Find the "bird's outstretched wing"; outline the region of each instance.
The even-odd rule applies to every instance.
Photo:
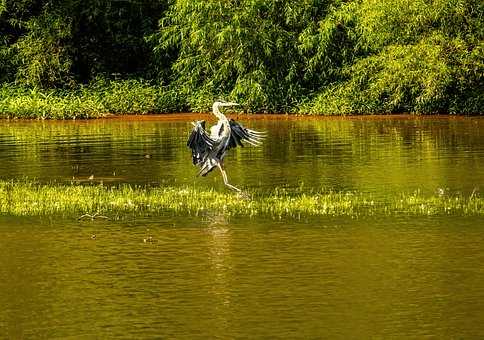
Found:
[[[259,146],[265,137],[265,132],[258,132],[244,127],[232,119],[229,122],[230,128],[231,130],[230,139],[228,143],[228,148],[234,148],[238,146],[243,147],[242,141],[246,141],[249,144],[255,146]]]
[[[212,149],[214,142],[208,135],[205,130],[205,121],[197,121],[191,123],[194,127],[191,133],[187,142],[187,146],[192,149],[192,160],[194,165],[200,165],[206,158],[210,150]]]

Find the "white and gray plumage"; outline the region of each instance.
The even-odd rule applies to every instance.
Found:
[[[220,112],[220,107],[224,107],[238,105],[237,103],[229,102],[215,102],[213,105],[213,113],[218,119],[218,123],[211,128],[209,135],[205,129],[205,121],[198,121],[191,123],[194,127],[187,142],[187,146],[192,149],[192,158],[193,164],[201,167],[198,175],[205,176],[217,166],[221,172],[225,185],[231,189],[240,192],[240,189],[228,183],[227,175],[224,169],[223,161],[228,150],[238,146],[243,147],[243,141],[254,146],[259,146],[264,138],[265,134],[244,127],[232,119],[227,119],[225,115]]]

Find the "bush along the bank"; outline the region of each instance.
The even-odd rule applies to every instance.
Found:
[[[243,0],[235,2],[214,0],[122,1],[81,2],[72,0],[44,1],[0,1],[0,112],[2,116],[59,118],[94,117],[110,113],[137,113],[209,110],[212,102],[218,99],[238,101],[247,112],[294,112],[315,114],[418,113],[449,113],[482,114],[484,109],[484,2],[477,0],[385,0],[317,1]]]
[[[140,114],[175,112],[183,109],[183,104],[179,101],[175,92],[164,87],[153,86],[146,82],[133,80],[123,81],[98,81],[89,86],[81,86],[69,89],[47,89],[7,86],[0,87],[0,116],[6,118],[38,118],[43,119],[47,118],[62,119],[89,118],[103,117],[109,114],[123,114],[127,113]]]

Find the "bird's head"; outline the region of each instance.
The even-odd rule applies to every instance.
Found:
[[[236,106],[240,104],[233,102],[227,102],[215,101],[213,105],[213,111],[215,112],[220,107]]]

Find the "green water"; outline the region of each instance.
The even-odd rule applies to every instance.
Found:
[[[446,217],[424,218],[308,218],[301,221],[264,218],[232,218],[213,212],[199,217],[172,216],[144,219],[126,216],[122,221],[0,217],[0,338],[272,338],[484,338],[484,231],[482,218]],[[234,151],[227,158],[228,174],[233,183],[245,188],[269,189],[275,186],[351,190],[385,196],[411,191],[480,193],[484,177],[484,119],[438,119],[400,120],[247,121],[246,126],[268,131],[268,139],[262,149],[246,148]],[[84,122],[0,122],[0,178],[5,179],[28,177],[42,181],[124,183],[160,185],[192,185],[225,190],[219,175],[215,172],[207,178],[196,178],[185,143],[189,122],[134,121],[93,121]]]
[[[271,188],[275,186],[294,187],[304,186],[337,190],[353,190],[391,195],[395,192],[421,190],[433,193],[440,189],[454,191],[471,192],[484,182],[484,118],[454,119],[439,118],[433,119],[412,119],[355,120],[285,121],[276,120],[246,121],[245,126],[268,132],[267,142],[260,148],[248,147],[231,151],[225,162],[230,181],[243,188]],[[206,188],[213,187],[224,190],[220,174],[214,173],[206,178],[196,178],[197,169],[191,165],[191,155],[185,145],[191,126],[189,122],[103,120],[83,122],[0,122],[0,179],[8,179],[26,176],[44,181],[86,181],[93,175],[93,182],[168,185],[195,185]]]

